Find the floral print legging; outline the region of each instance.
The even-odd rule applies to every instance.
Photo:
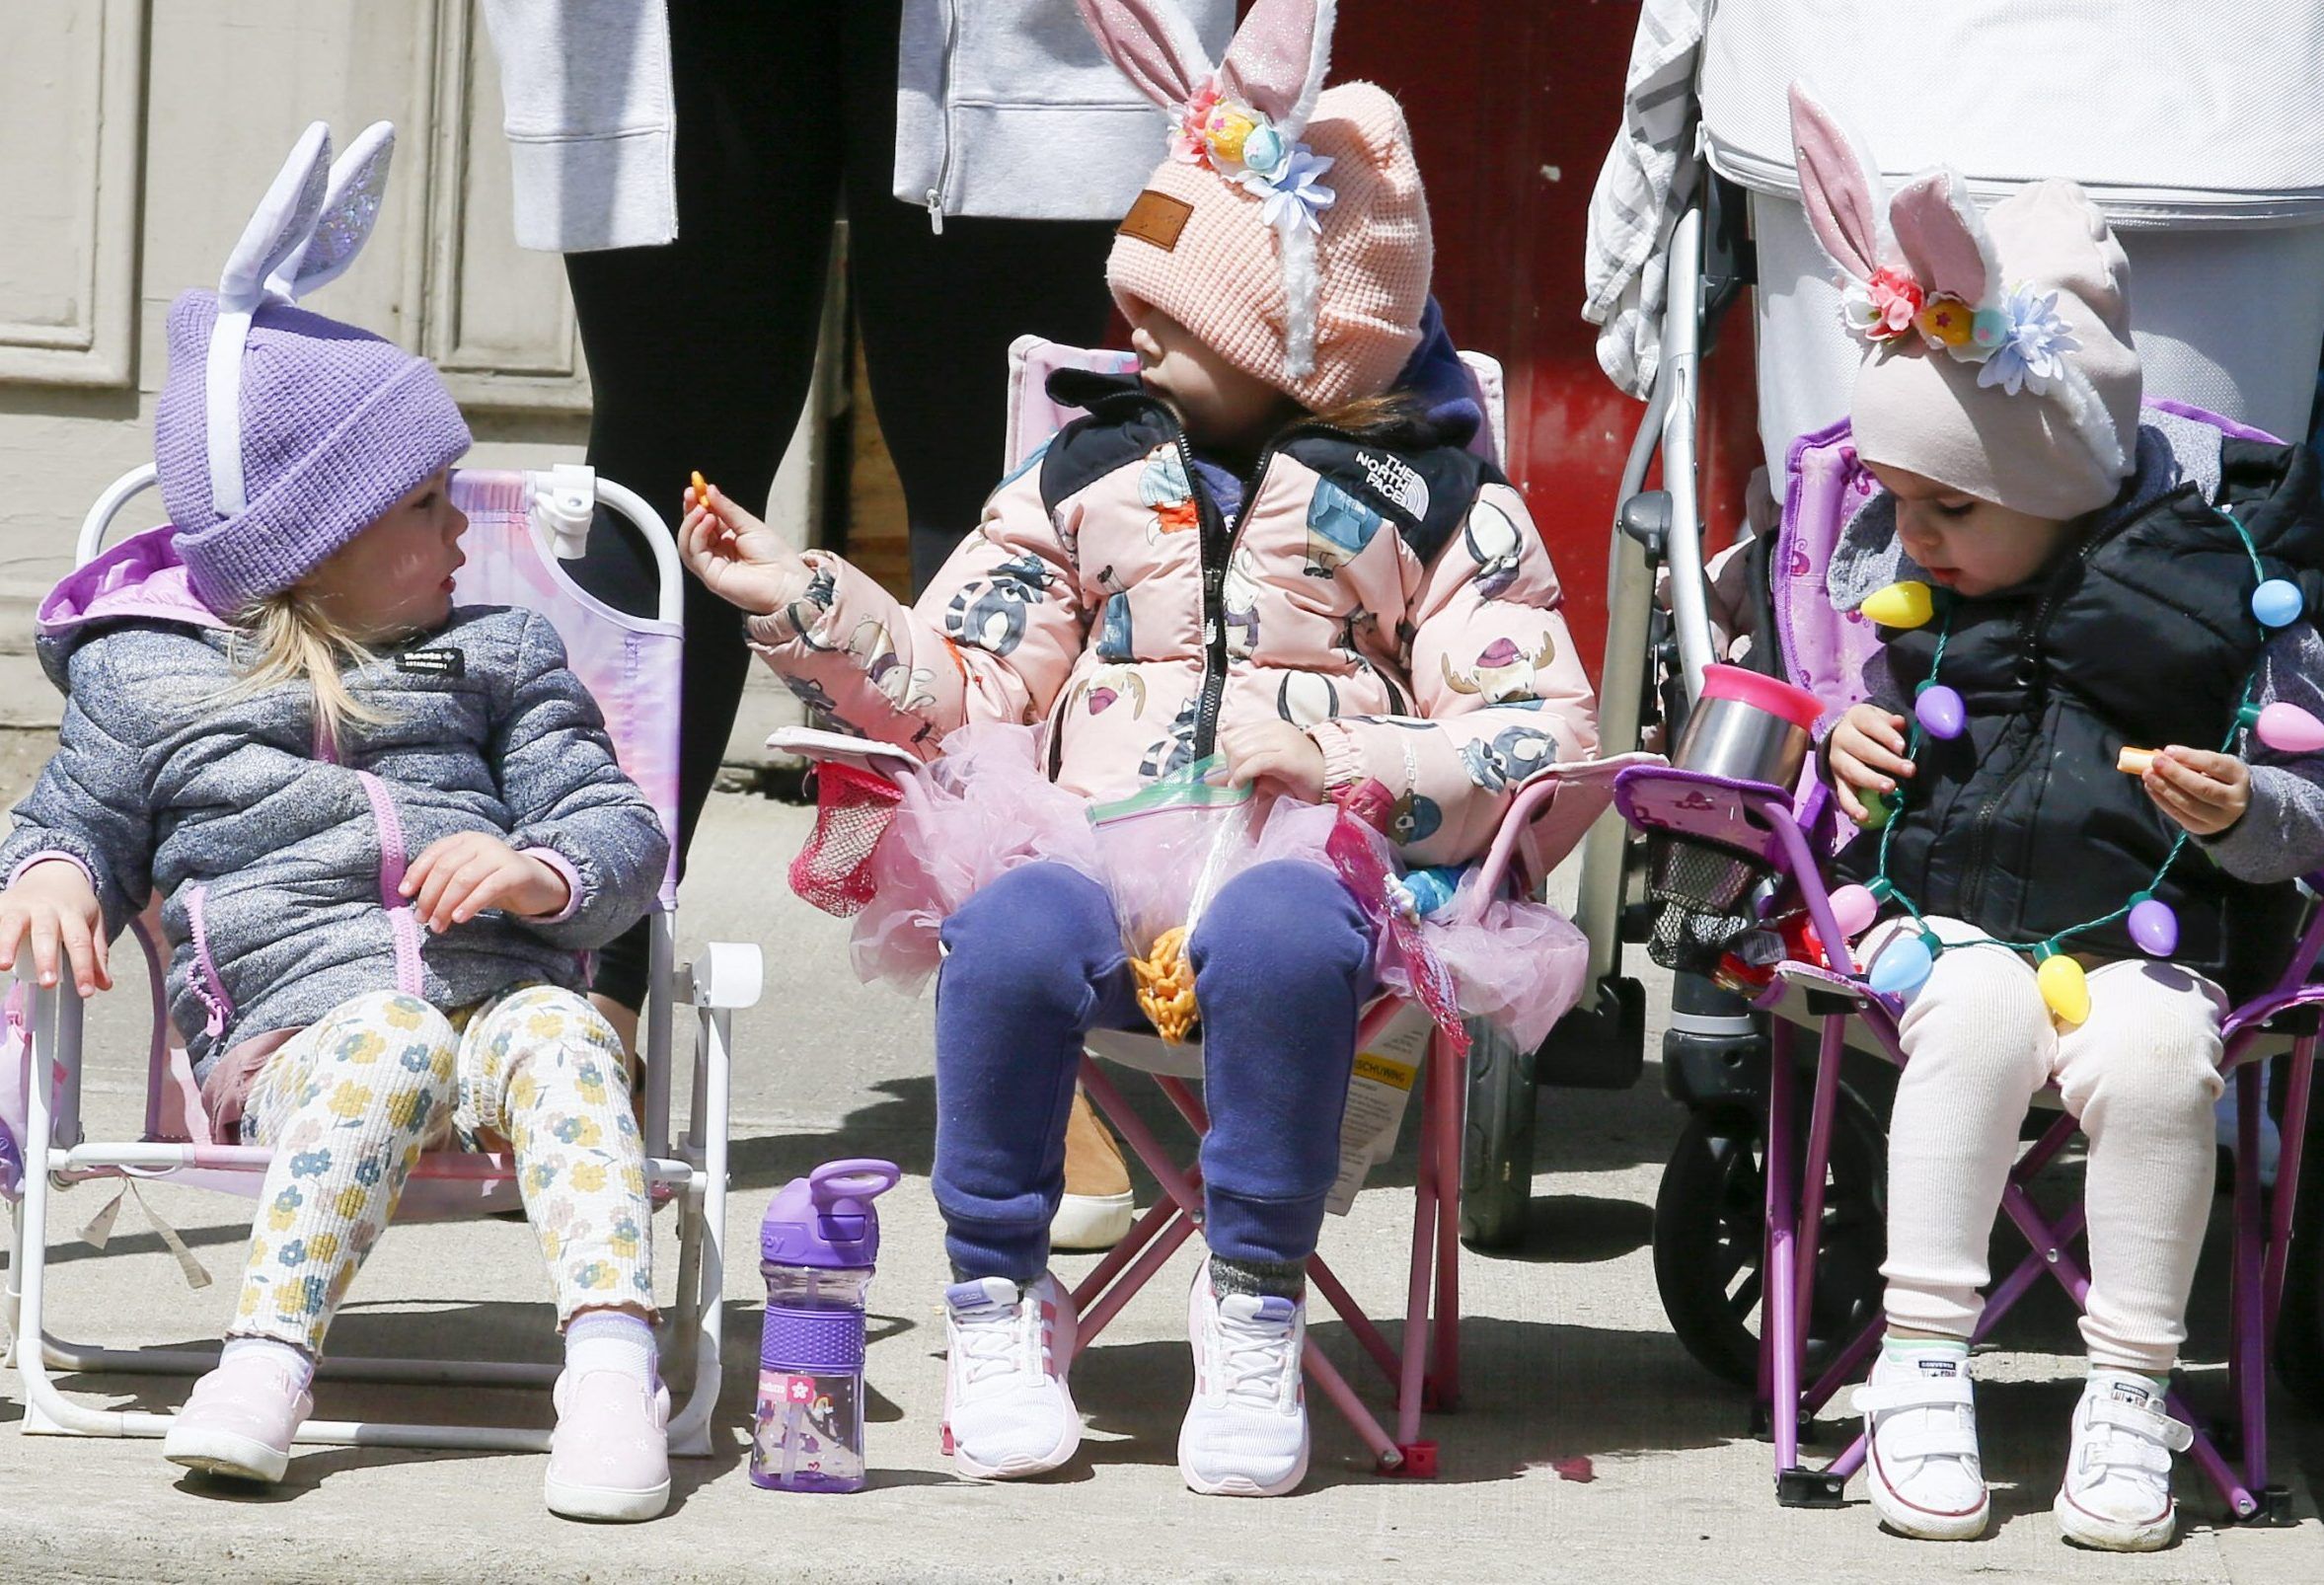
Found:
[[[276,1338],[317,1354],[338,1302],[392,1215],[419,1154],[453,1134],[499,1136],[513,1149],[522,1199],[553,1277],[561,1325],[580,1310],[623,1304],[652,1310],[648,1205],[641,1141],[631,1107],[627,1063],[619,1037],[584,997],[537,984],[515,990],[449,1017],[418,997],[388,991],[344,1003],[272,1053],[254,1081],[241,1125],[244,1142],[273,1146],[230,1335]]]

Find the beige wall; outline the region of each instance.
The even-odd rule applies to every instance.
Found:
[[[58,701],[29,661],[31,612],[69,562],[74,533],[91,500],[112,479],[150,458],[151,410],[166,369],[163,318],[179,290],[213,283],[228,250],[300,129],[321,117],[342,142],[374,118],[396,121],[400,134],[387,200],[369,250],[349,273],[309,300],[316,309],[383,333],[436,360],[479,436],[473,466],[538,466],[580,459],[589,395],[560,260],[513,246],[497,71],[475,0],[8,0],[0,6],[0,724],[52,724]],[[798,446],[777,490],[777,520],[808,522],[810,447]],[[158,499],[148,495],[123,517],[129,529],[160,521]],[[762,696],[737,744],[754,742],[775,703]]]

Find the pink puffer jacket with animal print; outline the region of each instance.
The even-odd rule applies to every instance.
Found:
[[[1394,837],[1411,865],[1461,864],[1483,851],[1517,786],[1553,763],[1588,758],[1597,745],[1593,694],[1561,614],[1559,582],[1520,496],[1492,465],[1457,446],[1410,434],[1393,443],[1297,422],[1269,444],[1236,513],[1221,511],[1169,411],[1131,382],[1070,370],[1052,379],[1052,397],[1088,410],[1003,483],[918,607],[908,609],[844,561],[816,554],[808,597],[754,625],[760,649],[821,725],[901,745],[931,759],[954,727],[988,720],[1039,724],[1051,779],[1090,799],[1114,798],[1211,752],[1221,723],[1271,713],[1304,728],[1322,748],[1332,791],[1376,777],[1395,798]]]

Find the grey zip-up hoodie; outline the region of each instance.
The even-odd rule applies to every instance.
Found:
[[[848,4],[902,4],[893,193],[933,215],[1109,220],[1120,218],[1166,148],[1163,118],[1101,54],[1071,0],[841,0]],[[675,114],[666,0],[486,0],[485,15],[500,64],[519,246],[570,253],[666,243],[678,234],[674,182]],[[1215,60],[1235,26],[1233,0],[1166,0],[1177,5]],[[815,84],[774,80],[766,92],[813,92]]]
[[[14,813],[15,828],[0,849],[0,876],[11,882],[36,859],[67,857],[90,876],[113,936],[158,892],[168,960],[167,1003],[201,1081],[233,1045],[272,1031],[304,1026],[354,996],[399,988],[454,1010],[527,980],[582,988],[582,954],[616,936],[648,909],[666,869],[667,838],[647,799],[619,768],[596,706],[570,670],[552,623],[533,611],[457,607],[444,627],[393,648],[347,679],[355,698],[390,719],[350,729],[342,753],[318,754],[311,690],[287,684],[231,699],[230,631],[192,595],[164,527],[125,541],[61,583],[39,609],[38,656],[67,699],[58,751]],[[429,936],[397,890],[407,862],[441,837],[483,830],[540,854],[571,886],[568,908],[552,919],[518,920],[495,910]]]

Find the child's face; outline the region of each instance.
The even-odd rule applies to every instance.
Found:
[[[440,625],[451,611],[453,574],[466,561],[458,545],[469,521],[449,499],[446,472],[439,472],[408,493],[307,576],[305,586],[320,597],[332,615],[359,639],[368,642]]]
[[[1898,534],[1904,549],[1935,581],[1964,595],[1979,596],[2013,587],[2039,574],[2070,537],[2072,522],[2034,517],[1896,467],[1867,462],[1869,472],[1895,497]]]
[[[1168,315],[1141,303],[1129,316],[1133,328],[1131,340],[1145,385],[1171,407],[1194,443],[1226,447],[1256,447],[1296,409],[1285,393],[1235,366]]]

